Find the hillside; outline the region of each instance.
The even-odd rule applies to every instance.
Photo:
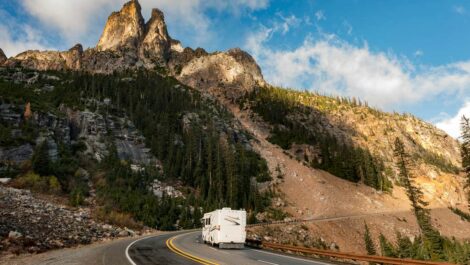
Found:
[[[137,229],[148,227],[170,230],[198,226],[201,212],[228,205],[234,208],[243,208],[253,211],[261,211],[268,206],[269,197],[256,191],[256,182],[270,179],[266,164],[252,149],[248,141],[249,136],[225,109],[221,108],[214,100],[186,87],[173,78],[150,72],[137,72],[116,74],[112,76],[81,73],[43,72],[18,69],[2,69],[0,73],[1,109],[1,124],[0,169],[3,177],[13,178],[8,185],[58,197],[75,207],[92,207],[94,217],[99,220],[119,226]],[[8,238],[9,233],[16,230],[26,236],[30,236],[22,227],[12,223],[0,228],[1,237]]]
[[[144,20],[139,2],[132,0],[110,15],[97,46],[84,51],[80,43],[67,51],[26,51],[8,59],[0,51],[0,172],[7,185],[58,198],[73,207],[88,207],[92,209],[92,218],[118,226],[139,229],[146,227],[168,230],[198,227],[202,212],[225,206],[247,209],[250,222],[299,219],[327,219],[302,226],[295,225],[253,229],[253,233],[268,240],[365,253],[364,224],[369,224],[376,246],[380,233],[394,243],[399,244],[397,232],[419,244],[421,227],[416,220],[394,153],[394,139],[401,139],[413,162],[410,169],[429,206],[433,226],[445,237],[440,244],[446,251],[457,245],[458,252],[451,252],[444,258],[462,263],[458,257],[470,248],[459,243],[470,240],[470,224],[448,208],[452,207],[467,212],[467,201],[458,142],[436,127],[409,114],[387,113],[371,107],[357,99],[340,98],[270,86],[264,80],[259,66],[249,54],[237,48],[222,52],[207,53],[203,48],[185,48],[169,36],[162,11],[154,9],[149,20]],[[0,228],[0,237],[7,243],[10,230],[23,228],[10,225]],[[425,249],[417,258],[428,259]]]
[[[432,125],[408,114],[385,113],[353,100],[323,96],[317,94],[269,87],[256,89],[239,101],[241,107],[252,111],[255,119],[261,119],[269,124],[270,136],[269,141],[280,146],[298,159],[315,168],[320,168],[340,177],[356,182],[362,182],[379,190],[386,191],[392,189],[392,183],[398,184],[397,170],[394,162],[393,145],[396,138],[403,139],[407,149],[413,159],[416,174],[431,181],[444,182],[446,175],[457,181],[445,184],[453,190],[462,195],[461,185],[458,181],[461,162],[459,145],[457,141]],[[452,206],[458,203],[459,197],[437,196]],[[436,191],[429,187],[422,187],[431,193]],[[430,194],[431,199],[436,196]]]

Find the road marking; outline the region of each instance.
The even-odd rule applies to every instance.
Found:
[[[279,265],[279,264],[266,261],[262,260],[257,260],[257,261],[268,264],[275,265]]]
[[[126,257],[131,264],[132,265],[137,265],[130,257],[128,252],[131,246],[140,241],[146,239],[153,237],[159,237],[154,235],[155,236],[149,236],[139,239],[136,240],[130,243],[126,248],[125,253]],[[160,234],[159,236],[161,236]]]
[[[173,248],[172,242],[173,238],[171,238],[166,241],[166,243],[167,247],[172,251],[177,254],[186,258],[194,261],[198,263],[206,265],[211,265],[208,263],[206,263],[202,261],[198,260],[187,255],[182,252],[180,252],[176,249]]]
[[[331,265],[331,264],[318,261],[305,259],[293,257],[291,256],[283,255],[269,252],[258,250],[252,249],[250,250],[254,251],[270,255],[280,256],[281,257],[288,258],[292,259],[306,262],[311,263],[321,264],[326,265]]]
[[[173,240],[180,236],[181,235],[179,235],[168,239],[166,242],[167,247],[172,251],[177,254],[184,257],[194,261],[201,264],[208,265],[220,265],[218,264],[213,262],[199,257],[193,255],[189,253],[185,252],[178,248],[173,244]]]

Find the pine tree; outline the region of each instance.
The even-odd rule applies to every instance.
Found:
[[[462,162],[462,166],[466,175],[466,189],[468,190],[467,194],[468,204],[469,211],[470,209],[470,121],[467,117],[463,116],[462,115],[461,124],[461,131],[462,135],[461,136],[461,150]]]
[[[411,172],[410,169],[412,165],[411,159],[405,150],[404,144],[397,136],[395,143],[394,153],[397,160],[397,166],[399,170],[400,182],[405,188],[408,196],[410,200],[415,211],[421,211],[427,204],[423,199],[423,194],[421,190],[413,184],[413,179],[414,177]]]
[[[413,255],[413,245],[410,239],[407,237],[402,236],[401,234],[397,232],[397,253],[399,258],[413,258],[412,253]]]
[[[379,239],[381,251],[382,256],[393,257],[397,257],[396,252],[394,247],[386,238],[383,234],[380,234]]]
[[[42,143],[37,146],[33,155],[32,160],[32,167],[34,171],[38,174],[42,176],[46,176],[50,174],[50,163],[48,151],[48,146],[47,141],[43,141]]]
[[[399,169],[400,180],[406,191],[408,197],[411,202],[417,221],[425,240],[425,244],[430,253],[430,259],[435,260],[440,260],[444,258],[443,247],[443,240],[439,233],[432,225],[429,210],[425,208],[428,204],[423,199],[423,193],[419,187],[413,181],[414,177],[410,170],[412,163],[410,157],[407,153],[403,142],[397,137],[395,141],[395,147],[394,151],[397,162],[397,166]]]
[[[365,245],[368,255],[376,255],[377,253],[374,243],[371,237],[369,229],[366,223],[364,223],[365,228],[364,239]]]

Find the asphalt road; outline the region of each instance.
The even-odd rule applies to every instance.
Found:
[[[141,239],[133,243],[128,249],[128,256],[135,265],[153,265],[200,264],[213,265],[217,264],[224,265],[242,265],[246,264],[263,265],[269,264],[274,265],[282,265],[286,264],[291,265],[322,265],[331,264],[324,261],[320,261],[292,256],[268,251],[248,248],[240,249],[218,249],[201,243],[200,236],[200,231],[192,232],[174,233]]]
[[[304,258],[280,253],[248,248],[240,249],[220,249],[201,243],[199,230],[190,232],[186,231],[158,234],[140,238],[126,238],[69,249],[64,249],[33,255],[29,255],[16,258],[0,258],[0,265],[191,265],[195,264],[216,265],[245,265],[249,264],[262,265],[312,265],[319,264],[324,265],[333,263]]]

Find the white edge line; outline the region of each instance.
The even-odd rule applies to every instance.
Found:
[[[137,265],[130,257],[128,252],[130,247],[134,244],[138,242],[139,241],[153,237],[161,236],[159,235],[151,235],[153,236],[149,236],[142,238],[138,239],[130,243],[126,248],[125,253],[126,257],[130,263],[132,265]]]
[[[275,265],[279,265],[279,264],[266,261],[258,259],[257,261],[268,264]]]
[[[251,249],[252,251],[256,251],[258,252],[267,254],[272,255],[288,258],[302,261],[310,263],[314,263],[326,265],[331,265],[331,263],[326,263],[314,260],[311,260],[300,258],[284,255],[268,252],[259,250]]]

